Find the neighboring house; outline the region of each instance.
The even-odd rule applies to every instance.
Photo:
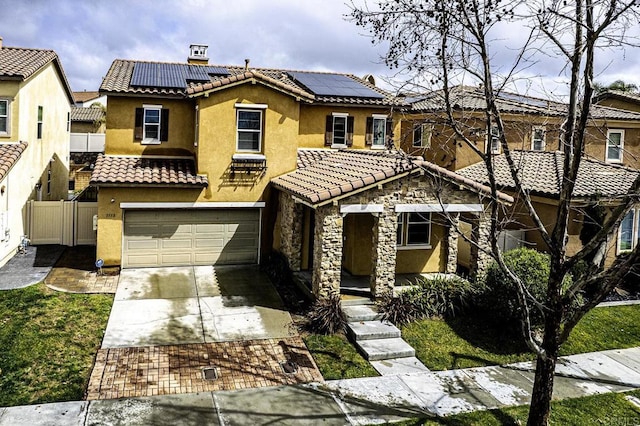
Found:
[[[442,212],[442,204],[430,192],[440,188],[446,189],[442,196],[452,212],[467,214],[481,234],[486,227],[482,214],[488,198],[484,187],[418,159],[387,151],[399,126],[389,112],[403,101],[353,75],[260,68],[208,65],[205,46],[193,46],[188,64],[115,60],[102,83],[100,93],[108,96],[105,156],[99,156],[90,182],[98,188],[98,212],[97,254],[106,264],[126,267],[214,264],[255,263],[274,248],[281,249],[289,258],[293,269],[313,269],[315,294],[338,284],[341,266],[356,274],[373,275],[374,290],[391,286],[396,272],[445,272],[451,270],[446,240],[451,237],[446,224],[432,222],[432,213]],[[344,265],[342,264],[342,235],[346,236]],[[358,246],[369,250],[359,259]],[[309,186],[308,191],[299,189],[300,181]],[[327,254],[321,249],[326,244],[332,246]],[[306,222],[304,234],[300,228],[301,220]],[[346,216],[343,235],[341,214]],[[304,179],[312,172],[312,183]]]
[[[57,200],[66,199],[68,182],[70,106],[73,101],[72,93],[57,55],[51,50],[5,47],[0,37],[0,265],[4,264],[15,252],[23,234],[27,234],[26,205],[29,200]]]
[[[442,91],[433,91],[405,108],[400,133],[400,146],[405,152],[422,156],[427,160],[452,170],[457,170],[480,161],[478,154],[456,136],[447,124]],[[548,151],[560,150],[560,127],[566,113],[567,105],[549,100],[505,92],[498,94],[496,102],[502,114],[508,144],[512,149],[523,150]],[[586,137],[585,154],[592,158],[610,163],[640,168],[640,112],[627,111],[600,105],[592,105]],[[497,127],[487,135],[484,108],[484,92],[477,87],[459,86],[451,90],[451,101],[455,118],[478,150],[485,152],[486,144],[491,144],[491,152],[499,155],[502,151]]]
[[[74,99],[76,107],[80,107],[85,108],[93,106],[96,104],[102,105],[103,107],[107,107],[107,98],[105,95],[101,95],[98,91],[85,91],[78,92],[73,92]]]
[[[572,255],[582,247],[581,236],[584,224],[590,222],[599,222],[595,218],[610,211],[628,191],[640,171],[614,164],[610,164],[585,157],[581,163],[574,189],[569,220],[567,254]],[[557,206],[562,183],[562,173],[564,154],[557,151],[540,152],[528,151],[517,151],[512,154],[525,190],[529,191],[534,207],[549,233],[557,221]],[[529,246],[542,251],[548,250],[526,209],[520,202],[516,202],[505,217],[505,232],[513,237],[512,244]],[[640,215],[633,209],[625,218],[617,235],[617,240],[612,241],[607,254],[607,263],[611,263],[617,254],[630,250],[637,244],[640,233]],[[512,195],[517,200],[514,183],[504,154],[494,157],[494,174],[499,190]],[[486,165],[482,162],[458,170],[460,175],[481,183],[488,184]]]
[[[605,91],[593,97],[593,103],[598,105],[636,112],[640,112],[640,94],[638,93],[628,92],[616,90],[605,90]]]
[[[94,105],[86,108],[71,106],[70,162],[69,185],[69,190],[77,193],[87,187],[89,184],[93,166],[97,158],[98,154],[104,152],[106,120],[106,109],[100,105]]]

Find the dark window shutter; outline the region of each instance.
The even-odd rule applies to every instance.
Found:
[[[393,121],[391,118],[387,118],[386,123],[386,140],[385,142],[387,146],[387,148],[391,148],[393,145]]]
[[[354,121],[354,117],[350,116],[348,117],[347,118],[347,127],[346,144],[349,148],[353,145],[353,141]]]
[[[368,117],[367,116],[366,121],[365,146],[371,146],[373,142],[373,117]]]
[[[143,121],[144,109],[142,108],[136,108],[135,113],[135,118],[134,139],[137,140],[142,140],[143,138]]]
[[[325,146],[331,146],[333,142],[333,116],[329,114],[326,118],[325,140]]]
[[[161,122],[160,137],[160,141],[168,141],[169,118],[169,110],[167,109],[162,109],[161,112]]]

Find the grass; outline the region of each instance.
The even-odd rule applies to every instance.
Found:
[[[333,335],[324,335],[312,334],[304,338],[307,346],[323,376],[327,380],[377,376],[379,375],[376,371],[356,350],[347,340],[345,336],[337,334]]]
[[[485,319],[465,316],[445,321],[437,319],[425,319],[406,325],[402,330],[403,337],[416,351],[416,356],[431,370],[441,370],[510,363],[535,359],[522,343],[518,344],[515,337],[506,333],[498,327],[490,325]],[[640,346],[640,305],[594,308],[585,316],[575,329],[569,339],[561,348],[561,356],[579,353]]]
[[[632,395],[640,398],[640,391],[633,391],[625,394],[612,393],[552,402],[550,425],[566,426],[577,425],[583,426],[608,425],[634,425],[640,423],[640,408],[632,404],[625,399],[625,395]],[[468,425],[487,426],[516,425],[526,424],[528,412],[528,406],[521,406],[485,411],[481,411],[456,415],[444,418],[421,420],[417,419],[401,423],[401,425],[422,425],[433,426],[437,425],[456,426],[464,426]]]
[[[96,352],[100,345],[113,301],[112,295],[85,295],[54,292],[41,283],[22,289],[0,292],[0,406],[8,406],[82,399],[87,385]]]

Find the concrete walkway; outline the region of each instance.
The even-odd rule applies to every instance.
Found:
[[[49,273],[64,250],[65,246],[55,245],[43,245],[41,246],[28,246],[26,254],[17,254],[8,261],[0,270],[0,290],[6,290],[23,288],[35,284],[44,280]]]
[[[12,426],[17,424],[42,425],[58,424],[73,425],[186,425],[205,424],[222,425],[273,424],[296,425],[357,425],[376,424],[418,417],[445,416],[470,411],[528,404],[533,381],[533,363],[527,362],[500,366],[333,381],[305,385],[283,386],[231,391],[206,392],[152,397],[75,402],[4,408],[0,408],[0,426]],[[558,365],[554,396],[558,399],[579,397],[609,392],[620,392],[640,388],[640,347],[591,353],[563,357]]]

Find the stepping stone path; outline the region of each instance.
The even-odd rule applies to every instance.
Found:
[[[343,310],[347,317],[347,329],[349,337],[354,343],[356,347],[381,375],[394,375],[430,371],[415,356],[415,350],[401,338],[401,331],[392,324],[386,321],[382,321],[382,315],[376,310],[374,305],[368,304],[343,306]]]

